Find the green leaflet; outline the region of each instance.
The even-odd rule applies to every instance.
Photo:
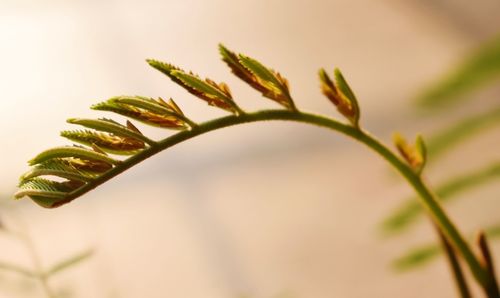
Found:
[[[500,163],[492,163],[483,168],[478,169],[469,173],[458,176],[451,179],[437,187],[436,188],[436,192],[442,201],[449,201],[459,194],[463,192],[491,181],[494,179],[500,178]],[[410,227],[424,211],[417,197],[412,197],[404,200],[403,205],[395,210],[392,214],[383,221],[382,227],[385,232],[390,233],[400,232]]]
[[[239,59],[237,55],[229,50],[221,44],[219,44],[219,51],[222,57],[222,59],[231,69],[232,73],[255,89],[263,94],[263,96],[272,95],[269,91],[268,87],[264,86],[257,77],[244,66],[241,64]],[[276,99],[270,98],[274,100]]]
[[[193,94],[207,101],[209,105],[215,106],[221,108],[230,112],[236,113],[237,109],[232,99],[232,97],[228,87],[223,82],[219,85],[212,81],[208,79],[204,81],[198,78],[197,76],[183,72],[178,70],[171,71],[171,75],[175,77],[180,81],[185,88],[193,90]]]
[[[334,70],[335,83],[336,82],[338,88],[341,92],[343,94],[348,98],[352,106],[352,108],[354,116],[353,122],[357,125],[359,125],[360,111],[358,101],[352,90],[348,84],[340,70],[336,67]]]
[[[182,112],[171,98],[169,104],[161,99],[155,100],[150,98],[138,96],[118,96],[110,99],[109,102],[114,102],[116,103],[129,105],[138,108],[146,110],[150,112],[162,115],[171,116],[180,118],[185,116]]]
[[[418,99],[417,103],[421,106],[427,108],[438,108],[456,104],[465,99],[464,95],[489,83],[498,81],[500,77],[500,36],[498,36],[480,47],[447,75],[441,79],[438,83],[430,86]]]
[[[253,74],[246,68],[241,64],[237,55],[229,50],[221,44],[219,44],[219,51],[222,57],[222,59],[230,68],[233,74],[234,74],[241,79],[252,86],[254,88],[263,93],[267,92],[267,89],[262,87],[257,83]]]
[[[86,170],[81,170],[75,165],[68,160],[57,158],[51,159],[36,165],[29,171],[21,177],[21,181],[30,179],[39,176],[55,176],[68,179],[69,180],[74,180],[86,182],[90,181],[96,178],[99,174],[98,172],[94,172]]]
[[[420,158],[421,162],[417,170],[420,174],[422,172],[427,162],[427,147],[422,136],[418,134],[416,140],[415,145],[415,149],[417,154]]]
[[[121,137],[113,135],[107,133],[99,132],[88,130],[75,130],[71,131],[62,131],[61,136],[73,141],[81,144],[90,146],[95,145],[101,149],[107,152],[115,154],[124,155],[131,155],[136,153],[145,148],[145,145],[143,141],[125,137]]]
[[[417,137],[414,145],[410,145],[403,136],[398,133],[393,133],[393,141],[400,154],[406,161],[414,170],[418,175],[422,172],[426,162],[427,151],[422,137],[419,134]]]
[[[182,86],[183,84],[179,79],[173,76],[172,76],[171,72],[174,70],[179,70],[183,71],[181,69],[171,64],[156,60],[152,59],[146,59],[146,62],[151,66],[166,75],[176,83]]]
[[[68,202],[68,193],[82,186],[83,182],[74,181],[58,182],[40,178],[32,178],[21,182],[18,192],[16,192],[15,197],[20,198],[24,196],[28,196],[36,203],[45,208],[53,208]]]
[[[255,89],[262,93],[263,96],[275,101],[290,110],[297,110],[291,97],[287,80],[278,73],[266,67],[256,60],[241,54],[237,55],[229,50],[221,44],[219,44],[219,51],[222,57],[222,59],[231,69],[232,73]]]
[[[266,67],[258,61],[250,57],[246,56],[242,54],[239,54],[239,60],[242,65],[261,80],[266,83],[280,91],[286,90],[286,86],[282,85],[282,82],[279,81],[276,76],[275,73]]]
[[[458,122],[430,137],[428,141],[428,147],[429,155],[434,159],[447,152],[455,146],[465,141],[469,138],[483,131],[496,125],[500,124],[500,107],[497,107],[480,114],[474,115],[464,119],[459,120]]]
[[[186,123],[183,119],[179,119],[178,117],[174,116],[158,114],[142,109],[140,109],[130,105],[122,104],[108,100],[108,101],[96,104],[90,107],[95,110],[105,111],[109,111],[134,119],[146,124],[157,127],[172,129],[178,129],[182,130],[186,128]]]
[[[187,73],[181,69],[170,64],[148,58],[147,62],[154,68],[166,75],[176,83],[185,89],[190,93],[206,101],[210,105],[217,107],[236,114],[241,114],[242,111],[233,100],[228,86],[224,83],[218,84],[209,79],[202,80],[198,76],[191,73]]]
[[[156,143],[156,142],[148,138],[141,133],[137,130],[133,130],[116,122],[112,120],[103,118],[101,119],[88,119],[76,118],[72,118],[67,120],[68,123],[75,124],[100,131],[111,133],[117,136],[125,137],[140,140],[146,143],[151,145]]]
[[[338,69],[335,69],[335,73],[336,83],[333,82],[324,69],[320,69],[318,75],[319,73],[320,84],[322,92],[336,107],[339,113],[341,114],[349,120],[354,127],[359,127],[360,111],[355,97],[353,93],[350,89],[345,80]],[[343,92],[347,92],[350,94],[348,96]],[[343,85],[341,90],[340,85]]]
[[[29,162],[30,165],[35,165],[54,158],[61,158],[70,157],[83,159],[87,159],[104,162],[113,165],[118,165],[121,161],[117,160],[105,155],[85,148],[65,146],[66,147],[56,147],[45,151],[41,153],[31,160]]]
[[[197,76],[185,73],[181,71],[175,70],[170,73],[186,85],[204,94],[208,97],[216,99],[220,99],[226,102],[230,102],[232,99],[230,93],[226,90],[224,91],[215,86],[215,84],[210,84],[198,78]]]
[[[267,91],[263,95],[268,98],[272,99],[279,103],[288,109],[296,109],[290,94],[287,80],[278,73],[266,67],[258,61],[242,54],[239,54],[239,63],[251,73],[255,77],[254,81]]]

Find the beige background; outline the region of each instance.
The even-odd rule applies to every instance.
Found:
[[[10,227],[19,228],[18,220],[25,221],[45,266],[90,246],[97,250],[92,259],[50,280],[54,289],[70,289],[74,297],[218,297],[342,297],[456,297],[444,260],[408,274],[396,274],[388,268],[391,260],[412,245],[435,239],[428,225],[423,223],[402,237],[384,241],[377,233],[377,223],[412,190],[387,170],[387,166],[371,152],[346,139],[315,128],[285,123],[250,125],[218,131],[180,145],[149,160],[67,206],[54,210],[44,210],[25,200],[0,210],[1,219]],[[57,133],[66,128],[65,119],[76,116],[102,116],[87,109],[92,104],[118,94],[173,97],[192,118],[200,121],[224,114],[192,97],[143,62],[149,57],[165,60],[230,85],[238,102],[248,110],[275,106],[236,79],[218,59],[217,44],[222,42],[232,49],[246,53],[279,70],[289,79],[295,101],[300,108],[337,116],[334,109],[319,93],[316,72],[319,67],[340,67],[354,87],[363,107],[363,125],[386,140],[395,129],[411,135],[418,131],[429,132],[444,124],[446,119],[420,118],[411,111],[411,100],[419,89],[444,71],[471,48],[499,31],[498,1],[397,1],[393,0],[323,1],[227,1],[0,1],[0,112],[1,163],[0,189],[6,198],[14,191],[18,175],[27,169],[26,161],[45,148],[66,143]],[[482,197],[480,207],[470,200],[450,205],[453,218],[462,218],[459,225],[469,230],[488,223],[498,214],[498,183],[467,194]],[[13,275],[0,273],[0,297],[43,297],[37,288]],[[466,146],[444,160],[430,174],[432,182],[469,166],[466,161],[476,147]],[[0,235],[0,259],[31,266],[24,247],[7,235]],[[475,140],[482,149],[473,164],[498,158],[498,131]],[[482,108],[475,103],[448,115],[452,119],[465,112]],[[144,131],[159,138],[171,133],[144,127]],[[498,88],[493,87],[477,96],[497,98]]]

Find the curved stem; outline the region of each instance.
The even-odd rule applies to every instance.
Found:
[[[334,130],[352,138],[364,144],[376,152],[396,168],[420,196],[424,205],[442,231],[464,258],[475,278],[483,287],[488,284],[489,276],[476,257],[463,237],[444,211],[434,195],[419,176],[412,169],[390,150],[375,138],[360,129],[323,116],[303,112],[283,110],[266,110],[258,112],[227,116],[199,124],[190,130],[178,133],[167,138],[131,157],[116,166],[96,179],[69,194],[68,200],[78,197],[142,161],[161,151],[184,141],[205,133],[222,128],[245,123],[276,120],[285,120],[306,123]]]

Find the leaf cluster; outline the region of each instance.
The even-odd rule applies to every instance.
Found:
[[[53,208],[66,204],[115,175],[159,151],[159,143],[168,139],[158,141],[145,136],[132,121],[159,128],[180,131],[177,136],[197,133],[199,126],[196,122],[186,116],[173,99],[165,100],[161,97],[155,98],[133,95],[122,95],[94,104],[91,108],[98,111],[109,112],[127,117],[127,121],[123,124],[108,118],[87,119],[81,118],[67,119],[68,123],[84,127],[81,129],[61,131],[61,136],[73,142],[74,145],[51,148],[42,152],[28,162],[33,167],[22,176],[16,198],[29,197],[42,207]],[[290,93],[288,81],[278,72],[265,66],[255,59],[242,54],[236,54],[220,44],[219,49],[222,59],[229,67],[231,72],[258,91],[265,97],[272,100],[294,114],[298,111]],[[241,119],[246,113],[235,101],[228,85],[222,82],[218,83],[208,78],[204,79],[192,72],[188,72],[172,64],[152,59],[147,59],[148,64],[168,77],[175,83],[211,106],[221,109]],[[355,127],[359,127],[359,109],[356,98],[340,71],[335,69],[335,84],[331,81],[324,70],[319,71],[323,92],[337,107],[341,114],[345,116]],[[169,136],[175,138],[175,134]]]

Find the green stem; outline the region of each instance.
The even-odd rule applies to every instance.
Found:
[[[318,115],[302,112],[283,110],[265,110],[258,112],[227,116],[206,122],[198,125],[189,130],[180,132],[161,141],[124,161],[92,182],[85,185],[69,194],[68,200],[78,197],[142,161],[161,151],[179,143],[205,133],[215,130],[239,124],[263,121],[278,120],[285,120],[305,123],[327,128],[337,131],[362,143],[374,150],[399,171],[420,196],[424,205],[428,210],[436,223],[451,242],[464,258],[475,278],[483,287],[488,284],[488,274],[481,265],[465,240],[453,223],[446,214],[434,195],[425,184],[419,175],[415,173],[412,169],[390,150],[375,138],[358,128]]]

